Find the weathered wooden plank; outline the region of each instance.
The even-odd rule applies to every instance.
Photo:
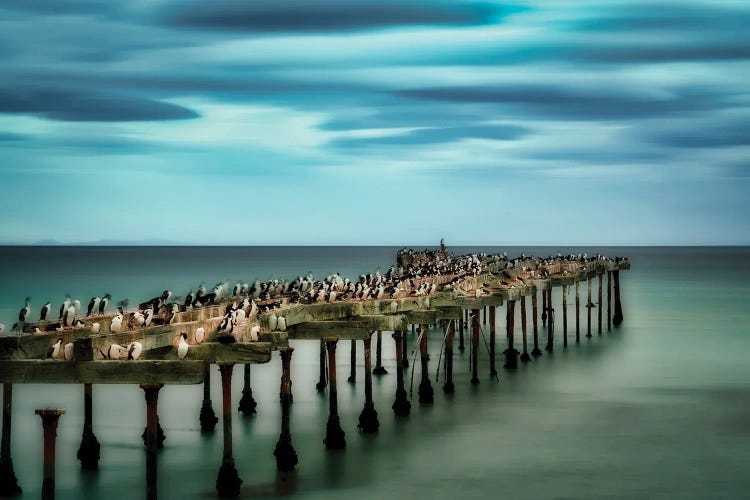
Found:
[[[198,384],[204,381],[203,361],[150,361],[146,360],[128,361],[93,361],[73,362],[49,360],[0,360],[0,383],[63,383],[74,384],[85,383],[108,384],[143,384],[152,383],[175,384]]]
[[[271,342],[234,343],[225,344],[214,342],[209,342],[198,345],[191,345],[186,356],[185,360],[201,360],[206,363],[212,364],[221,363],[256,364],[266,363],[270,361],[273,347]],[[177,348],[168,348],[158,349],[144,353],[144,358],[150,360],[177,360]]]

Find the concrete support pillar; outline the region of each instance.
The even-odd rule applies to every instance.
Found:
[[[298,462],[297,452],[293,447],[290,428],[290,410],[292,401],[291,382],[291,360],[294,349],[290,347],[288,348],[280,349],[279,353],[282,361],[282,373],[280,387],[282,415],[280,436],[275,447],[274,454],[276,458],[277,470],[284,472],[293,471]]]
[[[515,300],[508,299],[506,303],[506,335],[508,339],[508,346],[504,353],[506,361],[504,367],[507,369],[517,369],[518,353],[514,346],[514,333],[515,327],[514,323],[515,313]]]
[[[612,321],[611,313],[612,279],[612,272],[607,270],[607,328],[608,332],[611,331]]]
[[[239,495],[242,482],[235,467],[233,456],[232,435],[232,416],[231,389],[232,375],[234,364],[229,363],[219,365],[221,377],[222,391],[223,447],[223,452],[222,463],[217,475],[216,486],[217,493],[221,497],[228,497],[233,498]]]
[[[591,278],[587,276],[587,286],[588,294],[587,307],[587,332],[586,337],[592,337],[592,309],[593,305],[592,298],[592,287]]]
[[[157,465],[158,437],[157,432],[158,420],[158,414],[157,407],[159,390],[162,388],[162,384],[143,384],[140,386],[144,391],[146,406],[146,490],[148,500],[155,500],[157,497]]]
[[[470,315],[472,327],[472,373],[471,384],[479,384],[478,371],[478,352],[480,328],[479,322],[480,318],[480,309],[474,309]]]
[[[397,379],[396,397],[392,407],[396,416],[408,416],[410,413],[411,405],[407,397],[404,385],[404,378],[402,366],[404,355],[403,346],[400,338],[405,334],[405,332],[398,330],[393,333],[393,337],[395,341],[396,347]]]
[[[576,278],[575,285],[575,321],[576,329],[575,327],[576,333],[576,343],[580,343],[580,281]]]
[[[379,427],[379,421],[377,412],[374,406],[372,391],[371,353],[371,335],[368,335],[363,341],[365,376],[365,402],[364,407],[359,416],[359,422],[358,427],[361,432],[368,434],[378,433]]]
[[[386,369],[382,365],[382,331],[378,329],[377,333],[376,350],[376,365],[373,370],[373,374],[378,375],[384,375],[388,373]]]
[[[532,306],[533,338],[534,347],[531,354],[535,357],[539,357],[543,354],[539,348],[538,337],[538,304],[537,293],[535,292],[532,296]]]
[[[242,395],[237,409],[245,416],[250,416],[256,413],[257,402],[254,399],[251,384],[251,364],[243,364],[243,386]],[[284,397],[281,393],[279,397]]]
[[[55,464],[56,442],[58,422],[60,416],[65,413],[65,409],[38,409],[34,412],[41,417],[43,428],[44,449],[43,478],[41,497],[44,500],[50,500],[55,498]]]
[[[328,355],[329,397],[329,415],[326,427],[326,435],[324,442],[327,449],[332,450],[344,449],[346,447],[345,432],[342,430],[338,413],[337,398],[336,367],[336,347],[338,340],[326,340],[326,346]]]
[[[489,306],[489,320],[490,340],[489,344],[490,356],[490,377],[495,378],[497,374],[495,357],[496,339],[496,306]]]
[[[77,457],[81,464],[81,468],[85,470],[97,470],[100,456],[100,444],[93,432],[93,412],[92,389],[92,384],[84,384],[84,423],[81,443],[77,453]]]
[[[429,359],[427,337],[428,331],[428,325],[424,324],[420,328],[421,332],[419,349],[420,347],[421,371],[421,379],[418,391],[420,404],[433,404],[434,400],[434,395],[433,390],[429,376],[428,367],[428,363]]]
[[[520,358],[522,362],[529,362],[531,358],[530,357],[528,352],[527,333],[527,325],[526,302],[526,297],[522,295],[520,300],[521,314],[522,338],[523,348],[523,352]]]
[[[552,289],[550,286],[550,289],[546,291],[547,299],[548,326],[547,335],[547,343],[545,348],[548,352],[552,352],[554,348],[554,310],[552,306]]]
[[[350,383],[356,383],[356,340],[352,339],[350,347],[350,374],[347,380]]]
[[[614,314],[613,321],[614,326],[618,326],[622,323],[623,319],[623,315],[621,302],[620,289],[619,270],[613,270],[614,286],[614,290],[615,310]]]
[[[2,438],[0,446],[0,497],[13,497],[22,495],[22,490],[18,484],[14,471],[11,454],[12,399],[12,384],[4,382],[3,387],[2,431]]]
[[[325,342],[322,338],[320,341],[319,360],[319,380],[316,386],[317,392],[323,392],[327,386],[326,363],[327,355],[326,350],[326,346]]]
[[[597,306],[598,312],[598,334],[601,335],[602,333],[603,309],[603,273],[598,273],[598,299]]]
[[[448,394],[453,394],[455,391],[455,387],[453,381],[453,347],[455,332],[455,319],[448,322],[448,329],[445,342],[445,375],[446,379],[443,388],[444,392]]]
[[[462,316],[459,320],[459,351],[463,352],[465,350],[464,339],[464,331],[465,321],[462,313],[461,317]]]
[[[213,409],[210,394],[211,379],[210,374],[210,364],[204,364],[204,372],[203,399],[199,419],[202,432],[211,432],[214,430],[218,420]]]
[[[568,289],[567,285],[562,285],[562,298],[563,320],[563,346],[567,348],[568,342],[568,328],[567,305],[567,301]]]

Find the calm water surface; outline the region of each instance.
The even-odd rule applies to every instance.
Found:
[[[421,408],[415,399],[420,370],[415,373],[412,417],[396,421],[390,408],[395,390],[395,352],[390,334],[384,334],[384,363],[390,374],[374,380],[374,397],[381,423],[378,436],[360,436],[355,426],[363,404],[363,368],[359,344],[358,384],[347,384],[349,341],[338,342],[339,410],[348,445],[344,452],[327,452],[323,445],[328,400],[316,392],[318,342],[294,342],[292,432],[300,463],[293,478],[282,483],[276,475],[273,449],[279,433],[279,356],[269,364],[253,367],[253,387],[259,414],[248,419],[235,412],[234,451],[245,497],[269,497],[285,492],[308,498],[741,498],[750,490],[750,329],[750,248],[587,248],[580,251],[630,255],[634,267],[621,275],[625,321],[620,328],[562,349],[561,292],[554,291],[558,323],[555,351],[511,373],[501,370],[499,382],[489,378],[487,349],[480,350],[481,384],[471,387],[467,352],[454,354],[456,394],[447,398],[434,380],[441,333],[435,331],[430,338],[435,405]],[[33,296],[33,319],[46,299],[57,307],[67,292],[86,303],[90,296],[111,293],[116,301],[128,297],[133,304],[170,288],[180,295],[205,280],[209,286],[220,280],[290,277],[311,271],[318,276],[335,272],[352,277],[379,267],[384,271],[395,261],[396,248],[15,248],[0,248],[0,322],[11,325],[27,294]],[[33,409],[48,406],[66,408],[58,429],[57,498],[124,499],[145,497],[145,455],[140,436],[146,419],[142,390],[128,386],[94,386],[95,431],[102,446],[99,474],[82,473],[75,458],[83,423],[83,387],[15,385],[12,448],[15,470],[27,498],[39,498],[42,467],[41,424]],[[162,499],[212,498],[222,451],[221,432],[202,436],[197,425],[203,386],[166,386],[159,398],[160,418],[168,439],[159,457],[159,494]],[[490,251],[544,255],[570,248],[481,248]],[[497,315],[499,352],[505,347],[504,311]],[[214,409],[220,414],[218,370],[213,370]],[[235,369],[233,406],[240,398],[242,369]],[[461,253],[475,249],[453,248]]]

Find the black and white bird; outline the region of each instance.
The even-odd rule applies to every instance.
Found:
[[[26,297],[25,301],[25,305],[19,312],[18,319],[20,324],[24,324],[30,316],[31,309],[30,304],[31,297]]]
[[[63,338],[59,338],[52,346],[50,346],[47,352],[47,359],[59,359],[63,357]]]
[[[183,332],[180,335],[179,343],[177,349],[178,358],[182,360],[186,357],[189,349],[189,345],[187,342],[187,334]]]
[[[49,312],[50,312],[51,308],[51,304],[49,301],[41,308],[40,313],[40,321],[45,321]]]

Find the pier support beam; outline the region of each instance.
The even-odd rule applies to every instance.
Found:
[[[388,373],[386,369],[382,365],[382,331],[378,329],[377,333],[376,346],[376,365],[373,370],[373,374],[378,375],[384,375]]]
[[[614,291],[615,309],[614,313],[613,322],[614,326],[618,326],[622,323],[623,319],[623,315],[621,302],[620,289],[619,270],[613,270],[614,286]]]
[[[43,478],[41,497],[44,500],[50,500],[55,498],[55,464],[56,442],[58,422],[60,416],[65,413],[65,409],[38,409],[34,412],[41,417],[43,428],[44,449]]]
[[[535,357],[538,357],[542,355],[538,342],[538,303],[537,294],[535,291],[532,297],[532,311],[533,333],[533,337],[534,347],[531,354]]]
[[[598,311],[598,334],[602,335],[603,308],[603,271],[598,274],[598,301],[597,305]]]
[[[575,321],[576,343],[580,343],[580,282],[576,278],[575,285]]]
[[[93,417],[92,384],[85,383],[84,386],[84,423],[81,443],[77,453],[77,457],[80,462],[82,470],[97,470],[100,457],[100,444],[93,432]]]
[[[393,334],[396,346],[397,378],[397,383],[396,396],[392,408],[396,416],[404,417],[410,415],[411,404],[408,400],[404,385],[404,378],[402,366],[405,353],[404,353],[401,339],[406,333],[397,329]]]
[[[562,285],[562,294],[563,324],[563,346],[567,348],[568,342],[568,328],[567,305],[567,301],[568,289],[567,285]]]
[[[282,413],[281,428],[279,439],[275,447],[274,454],[276,458],[277,470],[285,472],[293,471],[298,462],[298,456],[292,444],[290,425],[290,409],[292,401],[291,382],[291,359],[294,349],[290,347],[278,350],[282,361],[282,373],[280,387]]]
[[[590,276],[587,280],[587,288],[588,292],[587,307],[587,332],[586,337],[588,338],[592,337],[592,309],[593,305],[592,300],[592,285]]]
[[[204,364],[204,372],[203,399],[199,419],[201,428],[201,432],[211,432],[214,430],[218,420],[213,409],[210,394],[210,364]]]
[[[157,407],[159,390],[162,388],[162,384],[143,384],[139,387],[144,390],[146,405],[146,488],[146,495],[148,500],[155,500],[157,497],[157,454],[158,446],[157,425],[158,414]]]
[[[14,471],[11,454],[11,436],[12,414],[12,384],[4,382],[3,387],[2,431],[2,440],[0,446],[0,497],[13,497],[22,495],[22,490],[18,484]]]
[[[514,346],[514,331],[515,327],[514,323],[515,313],[515,300],[508,299],[507,303],[506,316],[506,334],[508,341],[508,346],[504,353],[506,361],[504,367],[507,369],[517,369],[518,353]]]
[[[546,292],[547,296],[547,309],[548,321],[547,342],[545,350],[549,352],[552,352],[554,348],[554,310],[552,306],[552,287]]]
[[[478,353],[480,329],[480,309],[473,309],[470,315],[472,327],[472,354],[472,374],[471,383],[475,385],[479,383],[478,372]]]
[[[350,348],[350,374],[347,380],[350,383],[356,383],[356,340],[352,338]]]
[[[611,331],[612,322],[611,311],[611,306],[612,284],[612,271],[607,271],[607,332]]]
[[[489,320],[490,340],[489,344],[490,356],[490,377],[493,378],[497,376],[496,363],[495,359],[496,337],[496,308],[493,304],[493,306],[489,306]]]
[[[326,358],[327,358],[325,341],[322,339],[320,340],[319,363],[319,380],[316,386],[317,392],[323,392],[327,386],[326,371]]]
[[[222,401],[223,439],[223,452],[222,463],[217,475],[216,486],[217,493],[221,497],[228,497],[233,498],[239,495],[242,482],[235,467],[233,456],[232,441],[232,418],[231,389],[232,375],[234,364],[229,363],[219,365],[222,387]]]
[[[522,295],[520,300],[521,316],[522,338],[523,348],[523,352],[520,358],[522,362],[529,362],[531,358],[530,357],[528,352],[527,337],[527,325],[526,302],[526,297]]]
[[[256,413],[257,402],[254,400],[251,384],[251,364],[244,364],[243,369],[243,373],[244,377],[242,395],[237,409],[245,416],[250,416]]]
[[[359,422],[358,427],[360,431],[366,434],[373,434],[378,432],[379,428],[379,421],[377,412],[374,405],[372,393],[371,351],[371,335],[363,339],[364,360],[365,372],[365,402],[364,407],[359,416]]]
[[[428,331],[428,324],[422,324],[420,328],[420,343],[421,375],[421,379],[418,391],[420,404],[430,405],[434,403],[434,395],[433,390],[429,376],[428,367],[428,363],[429,359],[427,337]],[[478,322],[478,310],[477,312],[477,324]]]
[[[326,340],[326,344],[328,355],[329,395],[329,415],[326,427],[326,435],[324,442],[327,449],[332,450],[344,449],[346,446],[345,434],[340,425],[340,421],[338,413],[337,398],[336,369],[336,347],[338,340]]]
[[[464,352],[465,348],[464,341],[464,328],[465,324],[464,315],[462,314],[460,319],[459,320],[459,346],[458,348],[460,352]]]
[[[453,394],[455,391],[455,387],[453,381],[453,347],[455,332],[455,320],[450,320],[448,323],[448,329],[445,342],[445,382],[443,386],[443,391],[448,394]]]

